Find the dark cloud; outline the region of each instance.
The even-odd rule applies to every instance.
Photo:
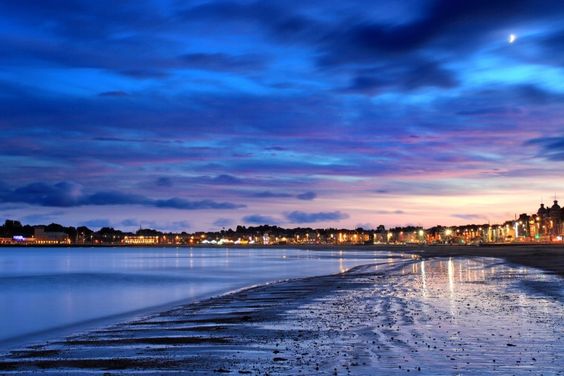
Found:
[[[265,150],[270,151],[284,151],[288,150],[287,148],[279,146],[269,146],[271,147],[266,147]]]
[[[291,194],[287,193],[278,192],[264,191],[260,191],[262,192],[257,192],[253,193],[249,196],[259,198],[286,198],[293,197]]]
[[[564,136],[557,137],[551,137],[537,138],[529,140],[524,145],[529,145],[538,146],[540,150],[537,156],[545,159],[555,161],[564,161]]]
[[[223,24],[227,23],[239,24],[254,25],[258,28],[267,31],[269,36],[281,41],[308,41],[315,40],[324,28],[324,24],[311,17],[295,12],[296,7],[289,7],[283,2],[269,2],[257,1],[245,3],[230,1],[214,1],[187,8],[181,13],[182,19],[192,22],[208,22],[212,20],[220,20]]]
[[[330,124],[333,129],[344,129],[343,117],[335,98],[330,96],[285,98],[261,97],[246,95],[204,95],[181,97],[174,101],[160,97],[156,98],[137,96],[135,100],[122,105],[112,101],[103,103],[95,98],[82,100],[67,98],[43,98],[32,92],[20,93],[15,92],[9,98],[0,98],[0,108],[6,121],[15,126],[25,127],[28,132],[39,132],[47,128],[54,132],[63,132],[72,127],[75,133],[88,134],[92,140],[140,141],[164,144],[160,150],[155,147],[142,148],[130,144],[116,145],[113,150],[106,145],[90,145],[85,149],[81,143],[80,152],[85,153],[114,156],[119,160],[138,159],[141,154],[153,158],[186,158],[200,160],[222,158],[230,151],[244,151],[244,147],[238,145],[237,141],[243,141],[251,135],[259,147],[261,142],[285,140],[293,136],[307,136],[310,141],[321,139],[330,141],[330,129],[325,125]],[[206,140],[212,137],[221,140],[228,138],[232,141],[222,149],[205,147],[189,148],[177,141],[189,140],[193,138]],[[211,183],[237,184],[237,178],[224,172],[225,176],[209,177]],[[57,147],[58,154],[65,153],[62,157],[75,156],[79,143],[69,143],[65,148]],[[362,133],[366,122],[356,118],[358,126],[349,132]],[[78,112],[69,112],[67,108],[81,108]],[[49,156],[56,157],[57,153],[49,151]],[[20,148],[20,153],[26,150]]]
[[[514,96],[521,99],[525,101],[529,104],[536,104],[540,105],[544,104],[557,103],[561,104],[564,103],[564,93],[554,92],[542,88],[537,85],[531,84],[523,84],[521,85],[515,85],[513,88],[514,92]]]
[[[249,215],[242,218],[243,222],[249,224],[253,224],[260,225],[269,224],[273,225],[278,223],[278,220],[274,219],[273,217],[256,214],[252,214],[254,215]]]
[[[288,193],[280,192],[265,191],[261,191],[250,194],[250,197],[261,198],[296,198],[300,200],[304,200],[309,201],[314,200],[317,196],[315,192],[310,191],[302,193],[296,195]]]
[[[173,198],[165,200],[152,200],[151,204],[157,207],[164,208],[170,208],[188,210],[216,209],[236,209],[245,207],[245,205],[237,204],[226,202],[218,202],[211,200],[205,200],[191,201],[180,198]]]
[[[504,2],[481,0],[469,2],[445,0],[439,0],[432,3],[420,16],[408,23],[381,23],[368,20],[360,22],[338,25],[325,39],[321,49],[322,53],[320,61],[321,65],[333,65],[366,62],[397,56],[418,54],[422,51],[435,49],[447,54],[474,49],[476,45],[490,38],[492,31],[502,29],[508,25],[513,25],[518,21],[537,19],[540,20],[555,19],[564,12],[564,6],[556,1],[550,1],[550,5],[539,7],[537,2],[532,0],[515,0]],[[550,8],[554,13],[545,11]]]
[[[296,197],[300,200],[304,200],[309,201],[314,200],[317,196],[317,194],[315,192],[309,191],[297,195]]]
[[[531,43],[531,49],[538,51],[533,62],[541,62],[548,65],[549,64],[560,68],[564,63],[564,29],[559,29],[554,32],[547,35],[541,35],[540,42],[535,40],[535,43]]]
[[[243,180],[234,176],[227,174],[223,174],[213,177],[205,177],[199,178],[200,181],[207,184],[226,185],[233,185],[242,184]]]
[[[71,0],[67,2],[53,1],[46,2],[26,0],[20,2],[0,5],[0,13],[13,20],[16,25],[33,25],[37,32],[32,39],[14,37],[9,39],[12,58],[18,60],[24,58],[67,66],[89,68],[104,68],[118,71],[122,68],[147,64],[147,54],[142,54],[143,50],[158,46],[159,37],[143,32],[155,27],[165,27],[167,19],[161,15],[160,8],[150,1],[126,2],[115,4],[106,1],[92,2],[77,0]],[[129,55],[136,50],[136,57]]]
[[[0,194],[0,202],[9,203],[13,203],[18,202],[42,206],[59,207],[69,207],[93,205],[138,205],[187,210],[218,209],[236,209],[245,207],[245,205],[236,204],[227,202],[219,202],[212,200],[198,200],[192,201],[177,197],[168,199],[154,199],[139,195],[115,191],[98,192],[91,194],[84,194],[80,185],[67,182],[62,182],[51,185],[44,183],[34,183]]]
[[[480,108],[472,110],[464,110],[457,113],[458,115],[467,116],[482,116],[499,115],[501,116],[506,115],[510,115],[514,114],[518,115],[524,113],[521,109],[509,106],[508,107],[502,106],[496,107],[488,107]]]
[[[26,185],[4,193],[0,197],[0,201],[8,203],[19,202],[43,206],[64,207],[70,207],[79,205],[82,198],[81,186],[68,182],[61,182],[51,185],[46,183],[38,182]]]
[[[317,212],[309,213],[301,211],[294,211],[284,215],[289,222],[298,224],[303,223],[312,223],[316,222],[337,221],[349,218],[348,214],[339,211],[327,212]]]
[[[344,90],[347,92],[358,92],[372,95],[377,94],[385,93],[396,90],[401,91],[409,91],[427,87],[432,87],[448,89],[458,85],[458,81],[453,72],[441,67],[438,63],[430,61],[410,61],[403,64],[394,64],[396,65],[361,70],[353,79],[349,87]]]

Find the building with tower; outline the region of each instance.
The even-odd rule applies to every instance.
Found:
[[[555,199],[552,206],[549,210],[549,230],[550,235],[554,236],[558,236],[562,235],[562,212],[561,208],[558,204],[558,201]]]
[[[555,199],[551,207],[547,207],[542,203],[536,213],[529,218],[529,222],[530,238],[538,240],[553,240],[564,235],[564,209],[560,207],[557,200]]]

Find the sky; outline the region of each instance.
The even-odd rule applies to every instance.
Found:
[[[536,212],[541,200],[549,204],[564,191],[564,2],[515,0],[296,1],[52,0],[23,0],[0,2],[0,216],[33,224],[57,222],[65,225],[108,226],[131,231],[140,227],[189,232],[262,224],[298,227],[376,228],[409,225],[423,226],[502,222],[524,212]]]

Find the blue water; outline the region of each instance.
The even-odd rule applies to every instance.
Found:
[[[0,349],[9,349],[70,334],[74,332],[154,311],[165,305],[187,302],[251,285],[289,278],[336,273],[357,265],[370,263],[382,258],[388,257],[388,253],[365,251],[320,251],[268,249],[144,248],[2,248],[0,252]]]

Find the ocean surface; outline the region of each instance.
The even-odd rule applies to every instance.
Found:
[[[149,313],[164,307],[196,300],[252,285],[289,278],[337,273],[358,265],[370,263],[388,256],[386,252],[317,250],[264,249],[149,248],[0,248],[0,351],[14,348],[63,336]]]

